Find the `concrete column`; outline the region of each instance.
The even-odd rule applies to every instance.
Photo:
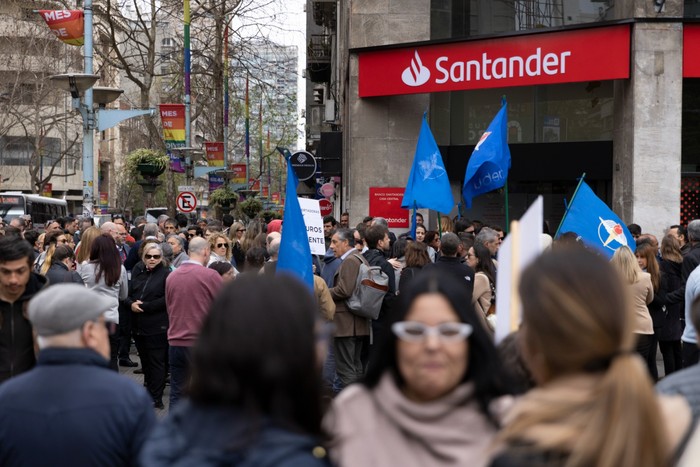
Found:
[[[345,206],[351,215],[351,225],[358,223],[369,211],[369,188],[373,186],[402,186],[408,178],[423,114],[429,107],[429,94],[366,98],[361,100],[358,96],[358,60],[356,55],[350,55],[345,93],[344,132],[344,186],[346,198]],[[350,48],[382,45],[425,40],[430,39],[430,2],[422,0],[354,0],[347,11],[348,17],[348,44]]]
[[[615,82],[615,118],[613,172],[613,209],[625,223],[638,223],[643,231],[660,237],[667,226],[680,222],[681,131],[682,117],[682,47],[682,25],[678,23],[636,23],[633,27],[631,45],[631,76],[629,80]]]

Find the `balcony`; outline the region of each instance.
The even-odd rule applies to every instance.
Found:
[[[322,83],[326,83],[330,82],[331,74],[332,36],[330,35],[311,35],[308,46],[307,55],[307,77],[313,82]]]
[[[319,26],[325,27],[335,32],[337,19],[336,14],[336,4],[335,0],[312,0],[313,8],[313,18],[315,23]]]

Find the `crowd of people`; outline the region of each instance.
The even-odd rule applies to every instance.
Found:
[[[700,220],[667,228],[662,241],[630,224],[637,245],[619,247],[610,261],[582,243],[574,231],[553,240],[545,227],[542,242],[547,250],[522,272],[517,291],[523,306],[521,328],[496,346],[494,334],[499,247],[506,234],[501,228],[466,219],[443,218],[429,231],[419,214],[412,232],[390,232],[386,219],[366,217],[353,228],[347,212],[337,222],[331,215],[323,218],[327,254],[310,258],[315,272],[313,290],[275,268],[285,228],[280,220],[191,219],[181,214],[151,223],[139,216],[130,223],[120,214],[96,227],[91,219],[61,218],[35,230],[26,219],[0,221],[0,465],[289,466],[646,466],[694,465],[700,445],[700,371],[697,333],[700,311]],[[381,272],[387,279],[377,319],[368,318],[347,304],[366,266]],[[136,367],[143,376],[143,387],[122,373]],[[663,357],[662,373],[658,371],[657,348]]]

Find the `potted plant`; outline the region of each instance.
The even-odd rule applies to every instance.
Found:
[[[250,219],[254,219],[263,208],[263,202],[256,198],[250,198],[240,203],[240,210]]]
[[[167,168],[170,162],[169,156],[163,152],[151,149],[142,148],[134,151],[127,155],[126,161],[126,165],[129,170],[140,173],[144,178],[151,177],[156,177],[163,173]]]
[[[222,208],[229,208],[234,207],[239,198],[238,195],[227,187],[220,187],[215,190],[209,194],[208,200],[210,205],[214,205],[218,206]]]

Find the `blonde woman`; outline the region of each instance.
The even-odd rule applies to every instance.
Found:
[[[522,302],[522,323],[518,337],[523,359],[538,385],[520,398],[506,417],[504,426],[498,438],[500,450],[490,465],[494,467],[534,465],[577,467],[654,467],[670,465],[690,427],[691,415],[687,403],[679,396],[668,397],[656,395],[644,363],[635,352],[637,319],[620,275],[604,260],[583,249],[563,248],[541,255],[522,273],[519,291]]]
[[[92,245],[95,239],[101,235],[101,232],[99,228],[92,226],[81,233],[80,241],[76,248],[76,264],[82,264],[89,261],[90,254]]]
[[[231,244],[232,256],[235,262],[235,266],[239,268],[243,268],[245,260],[245,252],[242,243],[245,237],[247,229],[243,223],[236,221],[232,225],[229,231],[229,237]]]
[[[611,263],[621,276],[626,285],[632,301],[631,306],[634,311],[634,332],[637,337],[636,351],[647,361],[652,350],[654,330],[652,318],[647,307],[654,299],[654,289],[650,274],[641,270],[636,257],[629,247],[621,246],[614,253]]]
[[[211,252],[209,261],[207,266],[208,266],[217,261],[223,261],[230,262],[231,258],[230,244],[228,238],[222,233],[218,232],[213,234],[208,238]]]

